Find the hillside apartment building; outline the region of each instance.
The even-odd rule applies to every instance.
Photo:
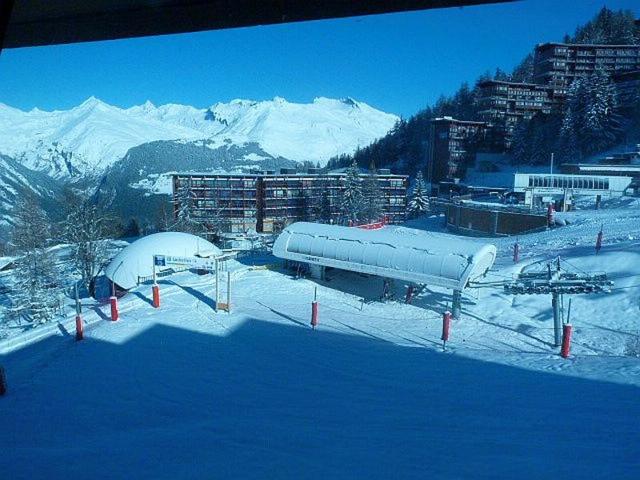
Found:
[[[552,43],[544,43],[536,46],[534,57],[534,83],[522,83],[492,80],[479,83],[480,122],[465,122],[449,117],[432,119],[431,126],[432,146],[429,155],[429,179],[433,182],[463,178],[467,167],[473,163],[474,153],[468,144],[478,145],[478,131],[482,132],[483,141],[481,147],[488,151],[503,152],[511,147],[515,128],[520,120],[529,120],[539,112],[547,114],[555,108],[561,107],[571,83],[576,77],[591,74],[600,69],[609,73],[616,84],[619,103],[622,108],[628,108],[634,102],[640,83],[640,45],[599,45]]]
[[[640,70],[640,45],[599,45],[552,43],[544,43],[536,46],[534,57],[534,83],[553,87],[555,95],[561,97],[566,95],[568,87],[576,77],[591,74],[598,70],[603,70],[612,76],[622,72]]]
[[[490,126],[487,122],[459,120],[446,116],[432,119],[430,123],[430,145],[427,175],[427,181],[434,185],[442,181],[455,178],[464,178],[467,166],[472,162],[474,157],[475,145],[486,142]]]
[[[494,125],[494,134],[502,140],[498,148],[508,150],[511,146],[514,130],[518,122],[530,119],[539,112],[549,114],[553,106],[559,103],[553,88],[545,85],[490,80],[479,83],[480,94],[478,101],[481,119]]]
[[[223,174],[197,173],[186,173],[174,174],[172,178],[174,213],[176,217],[183,207],[184,191],[188,189],[190,196],[190,217],[206,225],[217,217],[223,220],[222,233],[239,234],[255,231],[261,233],[278,232],[288,224],[296,221],[317,219],[320,210],[326,203],[332,221],[337,223],[340,219],[339,206],[339,197],[344,188],[345,173],[321,173],[315,168],[303,173],[290,169],[281,169],[279,173],[268,171],[257,173]],[[400,223],[405,220],[408,176],[391,174],[387,169],[380,169],[376,175],[383,195],[382,210],[389,223]],[[369,174],[361,174],[362,179]]]

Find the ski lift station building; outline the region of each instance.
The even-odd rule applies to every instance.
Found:
[[[497,251],[494,245],[449,235],[399,227],[388,227],[377,230],[367,230],[350,227],[300,222],[289,225],[280,235],[273,246],[273,254],[282,259],[310,264],[312,275],[322,278],[326,266],[419,284],[425,284],[454,290],[454,313],[459,304],[460,294],[470,283],[485,275],[494,263]]]
[[[129,245],[119,252],[105,269],[105,274],[107,278],[121,289],[128,290],[138,285],[140,279],[150,277],[153,272],[154,255],[193,257],[202,255],[213,256],[221,256],[223,252],[207,240],[191,234],[179,232],[163,232],[142,237]]]

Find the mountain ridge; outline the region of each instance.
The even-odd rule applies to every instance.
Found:
[[[55,178],[69,178],[103,173],[124,157],[130,148],[156,141],[206,142],[210,149],[226,145],[257,144],[272,157],[280,157],[297,162],[308,161],[324,164],[336,154],[350,153],[385,135],[400,118],[395,115],[386,113],[351,98],[339,99],[316,97],[311,103],[292,103],[281,97],[262,101],[236,99],[227,103],[217,102],[206,108],[172,103],[157,106],[150,101],[127,108],[116,107],[92,96],[80,104],[67,110],[44,111],[37,108],[25,111],[0,103],[0,153],[12,157],[28,168],[46,173]]]

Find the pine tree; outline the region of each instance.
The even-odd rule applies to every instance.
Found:
[[[125,238],[135,238],[141,236],[141,231],[140,226],[136,218],[131,217],[120,235]]]
[[[529,53],[513,71],[509,79],[514,82],[525,83],[533,83],[534,65],[534,58],[533,54]]]
[[[407,206],[410,217],[413,218],[423,215],[429,211],[430,209],[429,195],[424,181],[422,171],[418,171],[414,188],[412,192]]]
[[[520,165],[529,163],[529,135],[528,122],[524,121],[518,122],[514,129],[511,150],[512,157],[516,165]]]
[[[318,222],[320,215],[320,205],[314,197],[306,190],[303,194],[302,202],[303,216],[303,220],[309,222]]]
[[[495,72],[494,74],[494,78],[493,79],[497,81],[506,81],[510,80],[510,76],[504,71],[498,67]]]
[[[361,221],[370,222],[375,222],[381,220],[383,213],[384,199],[384,195],[380,186],[374,163],[371,163],[370,172],[365,178],[362,184],[363,203],[363,207],[359,217]]]
[[[29,196],[16,204],[14,216],[15,221],[12,238],[12,242],[20,255],[16,261],[16,280],[10,295],[11,305],[10,312],[16,318],[26,320],[34,324],[44,323],[51,320],[59,313],[61,288],[58,283],[58,273],[55,256],[48,250],[51,239],[51,226],[47,216],[34,196]]]
[[[322,193],[320,204],[319,221],[323,223],[331,223],[333,218],[332,214],[333,210],[330,193],[328,189],[325,188]]]
[[[344,186],[341,192],[340,199],[340,211],[342,219],[345,223],[352,222],[357,223],[360,219],[359,217],[363,209],[364,203],[361,181],[359,174],[358,166],[354,158],[351,165],[347,170],[344,180]]]
[[[604,71],[598,70],[584,80],[586,85],[587,100],[581,124],[582,128],[580,133],[583,138],[583,152],[588,153],[597,152],[614,145],[620,136],[622,129],[617,111],[617,99],[616,88],[610,77]]]
[[[559,160],[566,162],[572,162],[577,160],[581,156],[575,129],[575,121],[573,111],[570,106],[565,112],[562,122],[557,149]]]
[[[178,210],[175,223],[171,226],[171,230],[194,234],[203,234],[205,229],[204,224],[193,217],[193,213],[197,205],[197,198],[192,188],[190,180],[183,180],[177,190]]]
[[[604,6],[592,21],[576,29],[575,36],[571,39],[571,43],[601,44],[612,45],[639,44],[640,39],[638,33],[638,29],[635,24],[635,17],[632,11],[626,10],[613,11]]]
[[[567,97],[565,115],[563,121],[563,131],[561,131],[561,138],[565,149],[572,148],[570,140],[567,136],[571,126],[573,126],[576,147],[584,156],[600,151],[615,144],[619,138],[622,130],[620,118],[617,112],[617,100],[615,86],[606,72],[599,70],[590,75],[575,79],[570,86]]]

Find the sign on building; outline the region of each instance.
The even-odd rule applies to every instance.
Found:
[[[159,255],[154,255],[154,265],[162,267],[171,267],[175,266],[182,267],[187,267],[191,269],[215,270],[218,259],[216,258],[204,258],[192,256],[181,256]]]

